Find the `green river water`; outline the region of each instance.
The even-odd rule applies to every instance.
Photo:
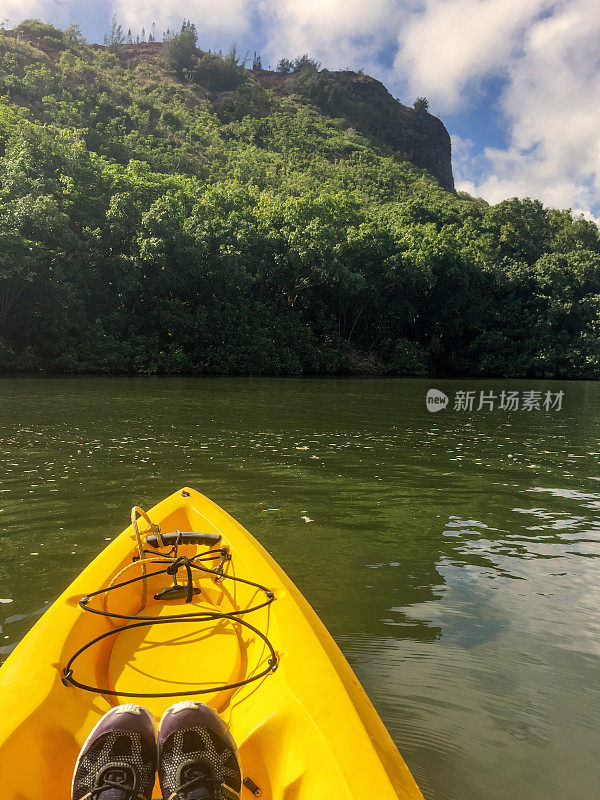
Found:
[[[226,508],[270,550],[321,616],[360,678],[428,800],[589,800],[600,792],[600,386],[574,382],[268,379],[75,378],[46,380],[5,379],[0,382],[0,624],[0,660],[6,656],[52,600],[111,538],[127,524],[131,504],[150,506],[184,484],[192,485]],[[460,389],[499,393],[503,390],[565,391],[561,410],[454,411],[453,398]],[[425,393],[432,386],[450,395],[449,407],[435,414],[426,411]]]

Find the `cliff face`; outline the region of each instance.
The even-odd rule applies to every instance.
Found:
[[[257,80],[265,87],[273,90],[280,95],[297,94],[309,100],[329,116],[345,119],[351,127],[392,148],[400,159],[409,161],[418,167],[429,171],[446,190],[454,192],[454,183],[452,170],[450,137],[443,123],[435,116],[403,105],[391,95],[381,82],[365,74],[348,71],[323,71],[286,76],[266,71],[255,73]]]

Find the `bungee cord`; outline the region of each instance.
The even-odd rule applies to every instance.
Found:
[[[276,598],[270,589],[254,581],[229,574],[223,567],[232,559],[228,547],[211,548],[192,557],[178,555],[179,546],[188,542],[215,541],[215,535],[177,532],[161,534],[160,525],[152,522],[144,510],[134,505],[131,517],[138,552],[133,561],[118,571],[107,586],[89,593],[79,600],[79,605],[84,611],[107,618],[113,628],[91,639],[72,654],[62,672],[62,681],[65,686],[71,685],[86,691],[112,696],[139,698],[179,697],[212,693],[238,688],[265,677],[277,669],[278,659],[272,644],[266,634],[242,617],[268,607]],[[184,623],[202,625],[217,620],[224,620],[251,631],[265,644],[269,655],[263,670],[241,680],[207,688],[188,689],[184,691],[155,693],[118,690],[91,685],[78,680],[74,674],[74,664],[83,653],[104,640],[129,630],[157,625]],[[226,612],[203,610],[167,615],[159,618],[141,615],[147,604],[148,580],[158,575],[170,575],[173,580],[173,586],[163,589],[154,596],[157,600],[181,595],[181,591],[185,589],[185,602],[189,604],[200,590],[193,586],[193,570],[213,577],[215,581],[227,580],[249,586],[264,594],[265,599],[249,607]],[[111,592],[142,581],[142,594],[140,607],[135,614],[119,613],[108,609],[108,597]],[[159,546],[168,547],[167,539],[172,543],[171,550],[167,553],[145,547],[141,536],[155,540]],[[141,575],[125,580],[117,580],[135,565],[141,565]],[[95,608],[89,603],[98,595],[103,595],[102,608]],[[138,514],[148,523],[148,528],[140,532],[138,526]],[[219,560],[217,567],[211,569],[197,562]],[[180,570],[185,572],[187,584],[177,584],[177,577]],[[148,572],[149,564],[167,564],[165,568]]]

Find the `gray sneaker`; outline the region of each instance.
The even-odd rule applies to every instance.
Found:
[[[157,760],[156,741],[156,722],[148,710],[141,706],[129,704],[115,707],[108,711],[95,726],[86,741],[79,755],[73,776],[71,796],[72,800],[150,800],[154,784]]]
[[[241,788],[241,765],[237,747],[226,725],[214,711],[204,704],[193,701],[182,701],[168,708],[160,723],[158,735],[158,773],[161,790],[165,800],[239,800]]]

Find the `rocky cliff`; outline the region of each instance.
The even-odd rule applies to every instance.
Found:
[[[274,72],[262,71],[255,73],[257,80],[265,87],[280,95],[297,94],[309,100],[327,115],[345,119],[350,126],[373,139],[391,147],[399,159],[406,160],[418,167],[427,170],[449,191],[454,191],[454,184],[451,159],[451,144],[449,134],[440,119],[426,112],[418,111],[401,103],[391,95],[381,82],[367,75],[347,70],[341,71],[320,70],[297,75],[284,76]]]

